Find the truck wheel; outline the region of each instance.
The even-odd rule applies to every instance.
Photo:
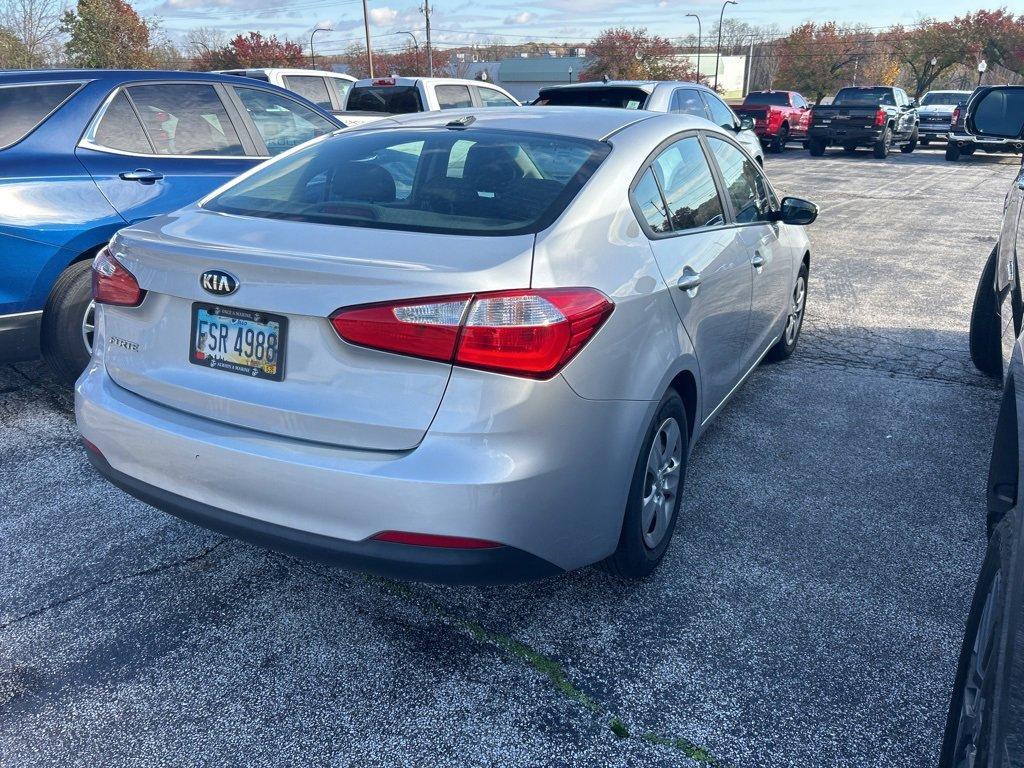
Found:
[[[970,156],[974,154],[977,148],[975,145],[967,145],[961,148],[961,154],[965,156]]]
[[[808,141],[809,152],[812,156],[819,157],[824,155],[827,144],[825,140],[813,138]]]
[[[785,151],[789,136],[789,129],[788,125],[784,123],[780,128],[778,133],[772,138],[769,148],[769,151],[775,153],[781,153]]]
[[[873,154],[876,159],[884,159],[888,157],[891,148],[892,140],[892,133],[891,128],[886,127],[882,135],[873,146]]]
[[[969,349],[972,361],[979,371],[989,376],[998,377],[1002,375],[1001,320],[995,290],[995,280],[998,261],[998,247],[994,247],[990,254],[981,273],[976,289],[969,326]]]
[[[91,335],[87,340],[87,322],[90,318],[91,308],[91,260],[84,260],[71,265],[59,276],[47,300],[44,310],[41,333],[41,345],[43,356],[57,379],[70,386],[74,383],[88,363],[91,353]]]
[[[945,154],[945,160],[955,162],[961,157],[961,149],[955,142],[951,141],[947,143]]]
[[[928,137],[921,137],[919,141],[920,141],[921,146],[928,146],[930,143],[930,138]]]
[[[918,130],[916,127],[912,133],[908,142],[901,147],[901,152],[905,154],[912,153],[916,148],[918,144]]]

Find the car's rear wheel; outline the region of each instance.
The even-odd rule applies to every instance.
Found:
[[[73,263],[57,279],[45,305],[41,333],[41,345],[44,358],[57,378],[62,382],[69,385],[73,384],[88,363],[91,353],[93,322],[93,310],[91,293],[90,260]]]
[[[783,333],[777,342],[766,355],[766,360],[774,362],[787,359],[794,353],[800,336],[806,303],[809,270],[806,261],[801,266],[790,300],[789,311]]]
[[[813,156],[819,157],[824,155],[827,144],[824,140],[812,138],[808,142],[809,153]]]
[[[919,140],[918,129],[915,127],[907,143],[900,147],[902,153],[907,154],[911,153],[916,149]]]
[[[920,142],[921,146],[928,146],[930,143],[930,138],[926,136],[920,138]]]
[[[969,348],[972,361],[977,369],[987,375],[998,377],[1002,375],[1001,321],[998,301],[995,290],[995,279],[998,260],[998,247],[994,247],[987,260],[978,281],[972,308],[969,331]]]
[[[956,162],[961,156],[961,149],[958,144],[950,140],[947,144],[945,152],[945,160]]]
[[[972,156],[975,152],[977,148],[975,145],[967,145],[961,148],[961,154],[965,156]]]
[[[873,153],[875,158],[884,159],[888,157],[891,148],[892,140],[892,133],[891,128],[886,127],[881,136],[873,146]]]
[[[676,526],[685,478],[689,444],[688,422],[682,398],[671,388],[662,398],[642,444],[633,475],[618,545],[614,553],[600,564],[605,571],[622,578],[635,579],[646,577],[656,568],[665,554]]]
[[[780,153],[784,152],[789,138],[789,126],[784,123],[780,128],[778,133],[773,137],[768,150],[775,153]]]

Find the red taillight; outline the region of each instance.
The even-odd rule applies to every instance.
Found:
[[[956,125],[959,120],[961,111],[960,106],[956,106],[952,114],[951,121],[951,125]]]
[[[500,547],[500,543],[474,538],[417,533],[399,531],[385,531],[372,536],[373,540],[419,546],[461,549],[484,549]]]
[[[351,343],[395,353],[454,363],[458,365],[535,378],[547,378],[558,372],[589,341],[615,307],[602,292],[588,288],[520,290],[419,299],[338,310],[330,319],[340,338]]]
[[[887,121],[887,112],[883,109],[877,109],[875,117],[875,122],[874,120],[876,126],[884,126]]]
[[[138,306],[141,302],[144,294],[133,274],[117,260],[106,246],[96,256],[92,265],[92,294],[95,302],[123,306]]]

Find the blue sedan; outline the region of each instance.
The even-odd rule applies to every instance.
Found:
[[[265,159],[343,125],[313,103],[280,88],[235,76],[185,72],[79,70],[0,73],[0,262],[4,271],[0,286],[0,362],[30,359],[41,352],[60,379],[72,382],[84,367],[91,351],[92,317],[89,265],[93,256],[119,228],[185,206]]]

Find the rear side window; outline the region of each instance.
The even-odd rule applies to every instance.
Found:
[[[595,86],[579,88],[557,88],[541,91],[539,97],[534,103],[539,106],[551,105],[562,106],[586,106],[633,109],[642,109],[648,100],[648,93],[640,88],[616,86],[601,87]]]
[[[316,137],[335,130],[336,126],[320,115],[298,102],[277,93],[252,88],[236,87],[235,91],[253,121],[263,140],[270,155],[274,156]]]
[[[82,83],[56,83],[6,87],[0,88],[0,148],[9,146],[24,138],[81,87]]]
[[[414,86],[356,86],[351,89],[346,106],[346,110],[359,111],[382,112],[393,114],[403,114],[423,111],[422,103],[418,89]]]
[[[662,233],[671,231],[671,227],[661,191],[655,179],[653,172],[649,167],[644,173],[633,192],[634,199],[649,227],[656,233]]]
[[[97,145],[134,154],[150,154],[155,153],[147,137],[139,118],[124,91],[119,91],[116,97],[111,101],[97,126],[93,140]]]
[[[477,88],[483,106],[490,107],[500,107],[517,106],[517,103],[501,92],[490,88],[482,87]]]
[[[714,123],[725,128],[733,128],[737,122],[733,113],[727,105],[717,97],[704,91],[702,95],[708,107],[710,115],[710,120]]]
[[[670,107],[670,111],[674,113],[684,114],[688,114],[707,119],[707,114],[703,103],[698,92],[693,89],[683,89],[676,89],[673,94]]]
[[[895,99],[892,88],[843,88],[836,95],[832,103],[836,105],[857,106],[875,106],[882,105],[895,106]]]
[[[712,174],[698,138],[693,136],[679,140],[670,146],[656,158],[652,166],[663,191],[673,231],[680,231],[723,224],[725,220],[722,206]]]
[[[603,142],[530,133],[481,129],[422,128],[343,133],[267,165],[205,203],[208,209],[239,215],[348,226],[472,235],[509,235],[539,232],[561,213],[611,149]]]
[[[336,95],[338,99],[338,103],[342,105],[346,104],[346,99],[352,86],[352,82],[341,78],[329,78],[328,82],[335,90]]]
[[[441,109],[445,109],[468,108],[473,106],[469,88],[463,85],[437,85],[435,88],[435,94]]]
[[[326,110],[332,110],[332,103],[325,78],[316,76],[296,76],[290,75],[284,77],[285,86],[289,89]]]
[[[244,156],[243,148],[218,93],[212,85],[195,83],[167,83],[161,84],[131,86],[128,91],[156,154],[185,156],[194,155]]]

